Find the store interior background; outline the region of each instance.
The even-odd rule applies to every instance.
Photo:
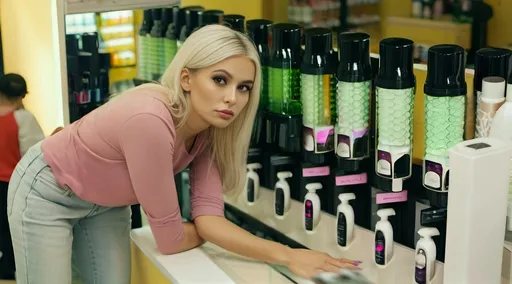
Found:
[[[22,74],[26,78],[30,94],[24,102],[26,108],[35,114],[44,131],[48,136],[55,128],[73,121],[68,99],[68,84],[66,76],[62,76],[63,70],[67,70],[64,51],[66,42],[61,35],[99,32],[101,48],[110,54],[108,70],[109,93],[116,93],[133,86],[133,80],[137,78],[137,35],[143,20],[143,9],[117,11],[96,13],[92,11],[64,16],[65,5],[63,0],[0,0],[0,24],[3,54],[2,59],[2,71]],[[413,0],[334,0],[339,6],[333,11],[326,12],[312,23],[296,15],[290,7],[305,5],[320,6],[329,1],[271,0],[251,0],[247,1],[221,0],[182,0],[180,6],[200,5],[207,9],[223,10],[225,14],[239,14],[245,16],[245,20],[258,19],[268,19],[275,23],[286,22],[293,22],[308,26],[326,26],[333,29],[334,36],[341,27],[345,31],[359,31],[367,33],[371,36],[371,52],[377,54],[380,40],[391,37],[401,37],[413,40],[415,44],[424,46],[426,51],[428,47],[438,44],[458,44],[471,54],[472,46],[471,34],[472,26],[467,17],[446,13],[434,19],[414,17]],[[492,15],[486,25],[486,46],[512,49],[512,18],[509,13],[512,9],[512,1],[494,0],[486,0],[485,2],[492,10]],[[413,161],[416,166],[420,165],[424,152],[424,134],[423,85],[426,79],[426,69],[421,58],[418,58],[415,72],[417,84],[414,124],[414,134]],[[396,240],[413,249],[415,242],[414,233]],[[468,84],[468,94],[472,94],[473,81],[471,61],[465,76]],[[421,185],[421,176],[414,176],[414,184]],[[425,199],[425,192],[418,192],[416,200]],[[321,17],[338,20],[327,23]],[[471,129],[474,125],[466,125],[466,129]],[[143,213],[143,223],[148,224]]]

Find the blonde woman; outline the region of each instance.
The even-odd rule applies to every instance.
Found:
[[[96,283],[128,284],[130,280],[130,205],[140,203],[146,213],[159,250],[165,254],[174,254],[196,247],[207,241],[239,254],[268,262],[286,265],[297,274],[309,277],[321,271],[337,271],[341,267],[356,268],[352,261],[333,258],[326,254],[307,250],[296,250],[254,236],[233,224],[224,218],[222,193],[234,194],[243,187],[246,157],[260,90],[260,63],[254,46],[246,36],[219,25],[211,25],[194,32],[182,46],[162,78],[161,85],[149,84],[129,90],[93,112],[32,148],[18,165],[10,182],[8,212],[14,244],[18,284],[69,284],[71,280],[71,266],[72,256],[85,284]],[[190,164],[192,223],[182,223],[173,176]]]

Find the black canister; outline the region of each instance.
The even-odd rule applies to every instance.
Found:
[[[201,7],[194,7],[187,9],[185,13],[185,18],[186,24],[181,35],[180,41],[185,41],[190,35],[193,32],[200,27],[200,22],[201,14],[203,13],[204,9]]]
[[[232,29],[239,32],[244,33],[245,31],[245,16],[236,14],[227,14],[229,15],[224,15],[223,20],[224,23]]]
[[[199,22],[199,26],[201,27],[212,24],[222,24],[224,12],[221,10],[206,10],[200,15]]]

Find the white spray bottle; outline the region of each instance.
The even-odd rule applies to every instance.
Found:
[[[339,246],[344,248],[350,246],[352,242],[354,231],[354,211],[352,207],[349,202],[350,200],[354,200],[356,197],[354,193],[345,193],[337,195],[341,202],[337,208],[336,220],[337,236],[337,242]]]
[[[440,234],[437,228],[429,227],[426,227],[419,229],[418,233],[421,237],[418,241],[416,245],[415,254],[415,274],[414,272],[415,283],[422,284],[431,282],[435,274],[436,250],[436,245],[432,238],[433,236],[437,236]]]
[[[277,219],[283,219],[287,213],[289,209],[290,203],[290,187],[286,179],[292,177],[293,175],[291,172],[287,171],[285,172],[278,172],[277,174],[278,180],[275,185],[274,196],[274,212]]]
[[[396,214],[394,209],[390,208],[382,209],[377,211],[377,215],[382,219],[376,223],[375,232],[375,243],[374,247],[375,257],[375,262],[377,266],[382,267],[386,266],[390,262],[393,255],[394,242],[393,239],[393,229],[391,224],[388,220],[388,216],[393,216]]]
[[[304,203],[304,208],[303,212],[304,222],[303,221],[305,231],[310,234],[314,233],[315,230],[320,220],[321,206],[321,202],[319,197],[316,193],[316,191],[322,189],[323,187],[321,183],[311,183],[306,185],[308,192],[305,196]]]
[[[261,164],[257,163],[246,164],[248,165],[246,167],[248,171],[246,177],[246,201],[249,205],[253,205],[256,200],[258,197],[260,182],[259,176],[255,170],[262,168]]]

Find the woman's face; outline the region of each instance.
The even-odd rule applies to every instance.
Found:
[[[192,72],[185,68],[181,75],[181,84],[184,91],[189,93],[190,110],[189,117],[191,123],[203,125],[196,125],[196,127],[204,127],[213,126],[219,128],[227,127],[230,123],[234,121],[246,105],[249,99],[250,93],[254,83],[256,71],[254,63],[248,57],[242,56],[234,56],[209,67]]]

